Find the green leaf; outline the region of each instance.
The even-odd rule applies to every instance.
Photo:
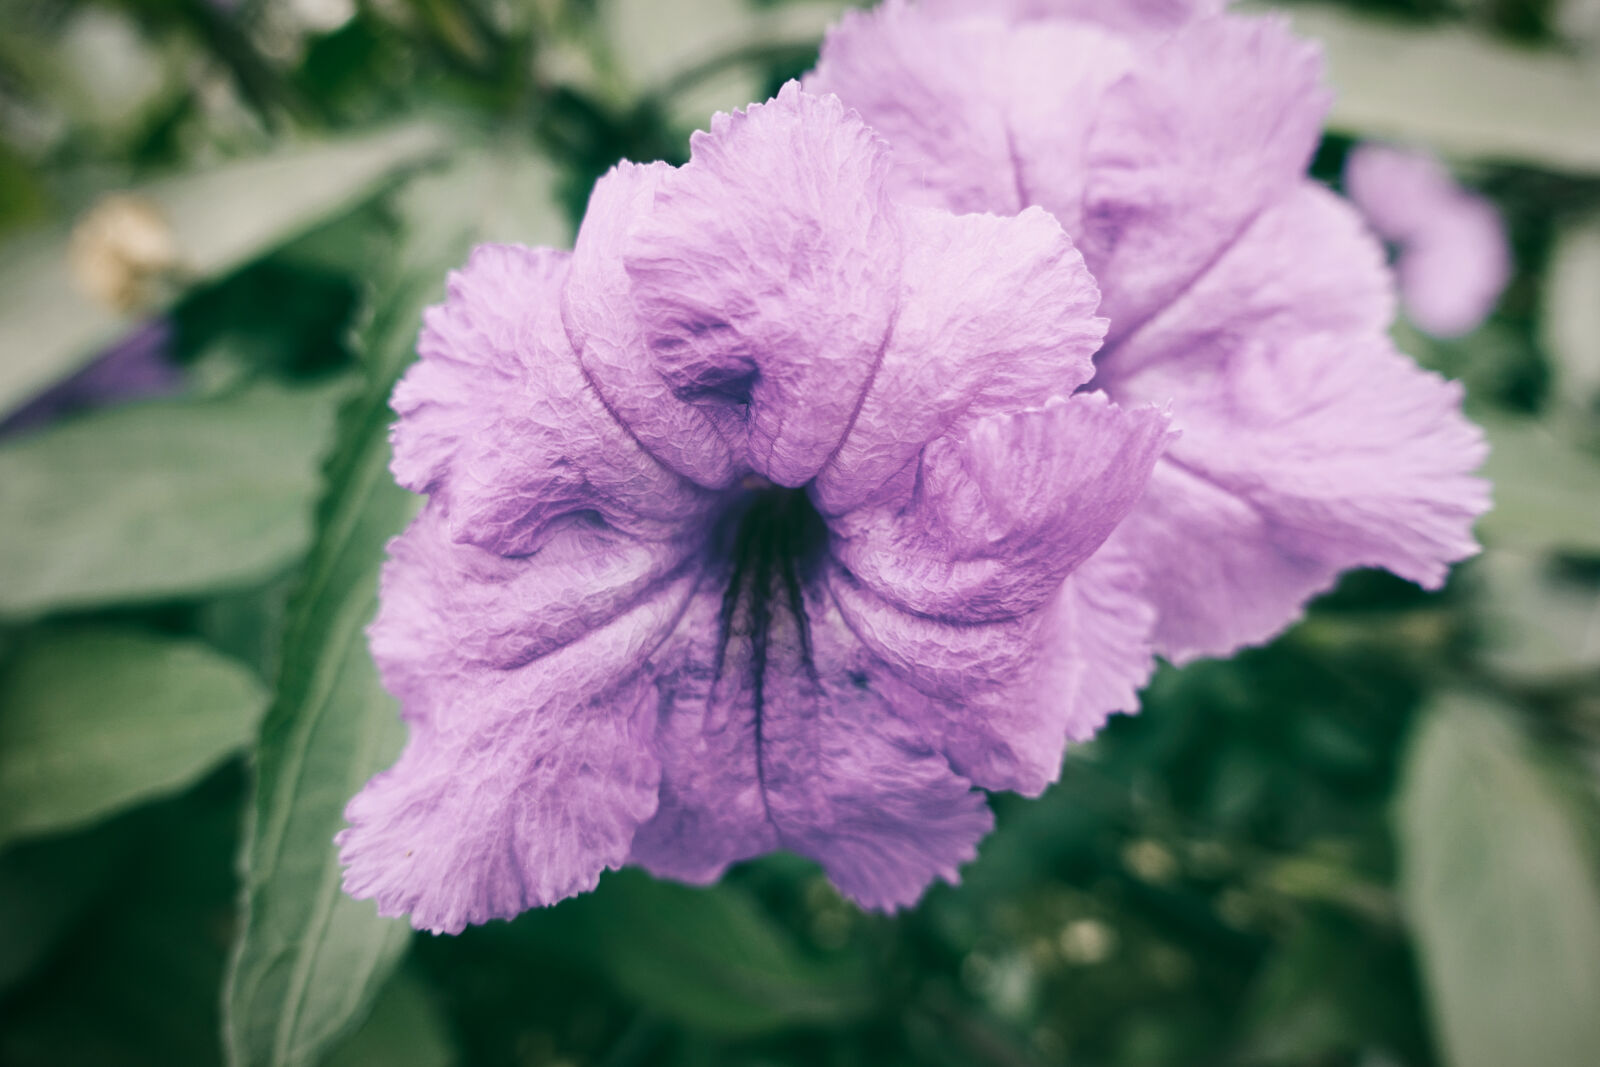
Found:
[[[1558,370],[1561,393],[1582,405],[1600,393],[1600,216],[1568,227],[1559,235],[1548,266],[1543,291],[1544,305],[1540,321],[1541,339]]]
[[[742,108],[760,97],[766,72],[762,67],[777,57],[813,55],[828,27],[850,6],[843,0],[793,0],[780,4],[753,5],[745,0],[613,0],[600,8],[607,38],[616,53],[616,69],[666,106],[675,125],[685,128],[705,128],[712,112]]]
[[[838,1023],[872,1012],[877,1003],[862,959],[852,956],[827,960],[813,957],[738,887],[725,884],[700,888],[656,880],[635,869],[606,873],[597,891],[519,920],[515,931],[542,956],[552,952],[577,958],[601,970],[613,984],[653,1014],[722,1035],[749,1036],[798,1025]]]
[[[263,678],[276,678],[279,668],[278,652],[287,613],[288,600],[294,589],[297,575],[287,574],[280,579],[239,592],[227,593],[195,604],[194,622],[197,635],[221,651],[250,665]]]
[[[514,162],[473,158],[409,188],[401,209],[404,233],[359,340],[368,376],[366,389],[341,415],[336,449],[327,471],[324,501],[304,583],[289,611],[277,696],[264,724],[258,750],[259,774],[244,861],[245,921],[238,936],[225,997],[226,1045],[234,1065],[311,1063],[359,1021],[410,939],[404,921],[379,919],[372,904],[343,896],[333,835],[343,826],[342,807],[372,774],[392,762],[404,737],[394,700],[382,689],[365,643],[364,628],[375,612],[378,573],[385,544],[413,514],[417,500],[394,484],[388,473],[388,395],[413,354],[422,308],[443,298],[446,271],[460,265],[474,240],[509,239],[548,243],[565,237],[545,165],[524,157]]]
[[[0,543],[0,615],[22,616],[101,604],[181,597],[249,584],[281,570],[302,555],[309,541],[318,462],[331,428],[334,394],[326,389],[286,391],[257,390],[214,401],[175,400],[124,406],[66,422],[0,446],[0,514],[8,515],[6,536]]]
[[[1600,893],[1593,843],[1586,835],[1577,796],[1497,708],[1469,695],[1443,697],[1424,721],[1409,754],[1399,799],[1400,889],[1420,953],[1436,1034],[1450,1067],[1568,1067],[1593,1062],[1600,1038]]]
[[[1492,546],[1531,550],[1567,549],[1581,551],[1600,551],[1600,461],[1561,439],[1548,426],[1533,420],[1501,417],[1481,420],[1490,440],[1490,455],[1482,473],[1493,485],[1494,508],[1479,522],[1478,533]]]
[[[402,969],[391,978],[379,994],[366,1021],[348,1038],[339,1044],[325,1062],[325,1067],[447,1067],[457,1060],[442,1014],[422,982],[407,970]]]
[[[18,644],[0,680],[0,846],[24,836],[68,829],[184,787],[250,741],[267,697],[251,672],[199,644],[114,629],[73,629],[41,632]]]
[[[1489,644],[1482,655],[1490,666],[1513,679],[1534,682],[1574,677],[1600,669],[1600,585],[1578,574],[1563,574],[1551,560],[1506,550],[1493,550],[1471,564],[1471,572],[1482,585],[1484,595],[1477,614]]]
[[[425,126],[406,126],[358,138],[321,144],[289,145],[270,154],[126,189],[155,206],[167,223],[187,279],[204,280],[230,272],[370,196],[401,169],[438,155],[445,141],[438,130]],[[0,394],[0,414],[4,414],[55,381],[76,370],[132,323],[83,293],[69,266],[70,227],[18,236],[0,249]]]
[[[1333,128],[1361,136],[1421,142],[1444,151],[1471,157],[1523,162],[1579,173],[1600,173],[1600,82],[1600,65],[1558,52],[1513,47],[1462,29],[1436,27],[1412,28],[1328,7],[1295,5],[1292,15],[1295,31],[1323,43],[1336,96],[1329,122]]]

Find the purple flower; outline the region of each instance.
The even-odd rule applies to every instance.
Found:
[[[775,101],[715,119],[684,168],[622,164],[597,184],[573,252],[484,245],[451,280],[448,301],[427,314],[418,363],[396,390],[395,476],[430,499],[414,525],[392,544],[371,648],[411,730],[405,753],[350,803],[340,839],[347,891],[437,932],[516,913],[594,887],[601,870],[634,862],[662,876],[709,883],[731,863],[782,847],[816,859],[842,891],[875,909],[910,904],[936,876],[952,880],[992,822],[979,787],[1037,793],[1056,777],[1065,741],[1090,735],[1111,711],[1131,705],[1150,668],[1147,610],[1128,593],[1137,575],[1121,555],[1097,549],[1134,504],[1169,436],[1164,412],[1084,391],[1104,329],[1095,285],[1056,220],[1037,208],[1004,218],[900,204],[891,196],[889,148],[840,102],[789,85]]]
[[[1205,3],[1165,5],[1171,17],[1136,19],[1116,0],[1059,2],[1060,17],[980,13],[976,4],[946,0],[933,11],[893,0],[874,12],[849,14],[830,34],[807,90],[836,93],[893,145],[892,190],[910,202],[1004,215],[1045,207],[1076,242],[1100,286],[1110,325],[1091,384],[1120,404],[1169,403],[1180,438],[1158,463],[1147,491],[1109,543],[1138,569],[1158,652],[1176,661],[1227,652],[1274,636],[1346,568],[1374,565],[1435,588],[1452,564],[1477,550],[1470,527],[1487,506],[1487,485],[1471,476],[1485,455],[1481,434],[1460,415],[1460,388],[1416,367],[1387,339],[1394,289],[1381,250],[1350,206],[1305,176],[1327,105],[1318,49],[1290,35],[1284,20],[1212,14]]]
[[[1457,337],[1476,329],[1493,310],[1511,274],[1511,253],[1502,221],[1492,202],[1459,186],[1438,159],[1428,153],[1375,144],[1363,144],[1350,153],[1345,172],[1345,190],[1379,236],[1397,248],[1396,267],[1406,314],[1420,329],[1439,337]]]
[[[46,390],[0,421],[0,438],[32,430],[78,412],[130,400],[171,394],[179,390],[183,381],[182,371],[170,360],[174,329],[169,319],[158,317],[138,325],[77,373]]]

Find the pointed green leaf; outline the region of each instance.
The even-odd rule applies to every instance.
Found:
[[[268,155],[161,180],[125,190],[154,206],[168,226],[185,277],[202,281],[229,272],[306,231],[376,191],[399,170],[437,155],[445,142],[439,130],[424,126],[408,126],[343,141],[286,146]],[[0,409],[0,415],[76,369],[128,328],[131,322],[84,294],[69,265],[70,227],[59,227],[16,237],[0,250]]]
[[[1540,328],[1542,344],[1555,362],[1562,395],[1583,406],[1600,392],[1600,216],[1569,226],[1559,235],[1546,272]]]
[[[873,1008],[875,1001],[863,970],[849,965],[829,965],[814,960],[745,895],[730,887],[689,887],[655,880],[639,871],[615,873],[608,898],[595,901],[593,933],[597,954],[615,983],[654,1011],[695,1026],[730,1034],[757,1033],[787,1026],[828,1023],[859,1017]]]
[[[1564,440],[1547,425],[1534,420],[1499,417],[1482,421],[1490,442],[1490,453],[1482,474],[1492,483],[1494,507],[1478,524],[1479,535],[1491,546],[1531,550],[1565,549],[1583,551],[1600,551],[1600,460]]]
[[[595,892],[520,918],[509,933],[535,957],[573,958],[595,966],[616,986],[650,1013],[719,1035],[748,1036],[796,1026],[837,1023],[870,1013],[878,1005],[864,959],[856,954],[818,958],[736,886],[691,887],[659,880],[635,869],[607,873]]]
[[[1362,136],[1420,142],[1447,152],[1472,157],[1531,163],[1579,173],[1600,173],[1600,64],[1557,51],[1514,47],[1464,29],[1408,26],[1358,15],[1330,6],[1295,6],[1291,14],[1296,32],[1319,40],[1326,50],[1330,79],[1337,93],[1329,124],[1334,128]]]
[[[199,644],[131,631],[104,629],[66,629],[33,634],[13,649],[0,679],[0,846],[21,837],[80,826],[122,809],[180,789],[248,743],[266,703],[266,694],[249,670]]]
[[[813,54],[827,28],[850,6],[843,0],[788,0],[779,4],[752,4],[744,0],[613,0],[600,8],[607,39],[616,53],[616,69],[636,86],[661,100],[676,126],[704,129],[712,112],[742,108],[760,97],[766,73],[762,66],[776,56]]]
[[[1444,697],[1425,719],[1410,751],[1399,799],[1400,891],[1418,945],[1435,1032],[1450,1067],[1569,1067],[1594,1062],[1600,1040],[1600,889],[1592,840],[1586,835],[1581,800],[1497,708],[1474,697]]]
[[[516,162],[473,158],[441,175],[422,179],[405,192],[401,245],[377,291],[372,316],[360,337],[368,378],[364,391],[341,415],[336,448],[326,475],[326,495],[303,585],[290,609],[276,699],[262,729],[252,831],[243,858],[245,920],[238,937],[225,996],[227,1048],[235,1067],[312,1063],[360,1020],[410,938],[406,922],[377,918],[373,905],[343,896],[333,836],[343,826],[342,807],[370,775],[393,761],[403,737],[395,703],[380,686],[363,633],[376,610],[377,579],[385,544],[413,514],[417,499],[395,486],[388,472],[388,395],[413,354],[422,308],[443,298],[446,271],[461,265],[472,241],[494,239],[549,243],[565,238],[546,167],[523,157]]]
[[[1563,573],[1550,559],[1509,550],[1492,550],[1471,564],[1471,572],[1483,591],[1478,617],[1488,643],[1482,657],[1490,666],[1509,677],[1534,683],[1578,677],[1600,668],[1600,584],[1583,575]]]
[[[303,553],[309,541],[318,462],[330,431],[335,394],[326,389],[286,391],[256,390],[218,400],[176,400],[130,405],[76,419],[0,445],[0,514],[6,515],[6,536],[0,540],[0,615],[22,616],[93,605],[183,597],[248,584],[286,567]]]

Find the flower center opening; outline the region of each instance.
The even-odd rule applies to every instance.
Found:
[[[727,561],[727,583],[722,600],[716,676],[720,679],[729,661],[730,645],[748,641],[748,666],[755,705],[760,710],[774,631],[793,629],[804,670],[814,674],[803,589],[826,544],[827,528],[804,489],[777,488],[761,479],[749,479],[738,503],[730,511],[726,536],[722,540]]]

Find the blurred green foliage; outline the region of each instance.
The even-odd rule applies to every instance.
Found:
[[[1600,1061],[1600,800],[1600,167],[1591,144],[1600,110],[1600,16],[1586,0],[1362,0],[1341,6],[1285,5],[1326,34],[1345,97],[1315,168],[1332,183],[1353,140],[1374,132],[1438,139],[1463,177],[1495,198],[1512,229],[1519,273],[1490,323],[1448,344],[1396,327],[1406,350],[1467,383],[1473,413],[1491,429],[1499,508],[1480,529],[1488,550],[1433,596],[1381,574],[1355,573],[1272,646],[1157,675],[1142,710],[1070,755],[1060,783],[1038,801],[995,796],[998,828],[963,877],[897,917],[868,916],[839,898],[810,864],[782,855],[739,866],[719,886],[694,890],[622,871],[583,898],[452,938],[422,937],[339,894],[332,838],[346,797],[397,748],[401,730],[364,650],[382,547],[415,506],[386,476],[387,393],[410,358],[418,315],[474,240],[566,241],[595,178],[619,158],[683,160],[689,130],[806,69],[835,0],[0,0],[0,417],[80,366],[142,314],[170,315],[187,387],[180,396],[86,413],[0,443],[0,1062],[10,1065],[676,1065],[1083,1064],[1095,1067],[1579,1067]],[[138,304],[117,309],[78,287],[72,224],[113,191],[153,206],[168,245],[111,246],[106,271]],[[1420,49],[1432,66],[1368,107],[1382,48]],[[1453,113],[1451,101],[1490,70],[1506,105]]]

